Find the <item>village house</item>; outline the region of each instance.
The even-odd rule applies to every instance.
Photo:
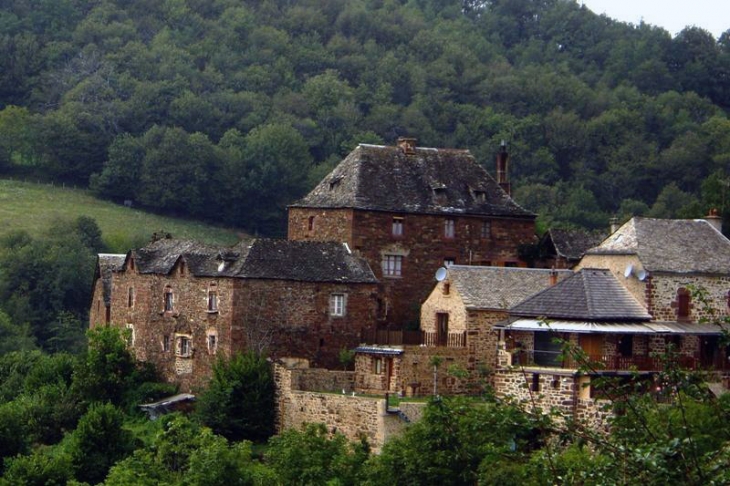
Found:
[[[432,392],[433,374],[431,361],[435,355],[444,361],[444,369],[438,378],[437,386],[441,394],[467,393],[488,384],[493,386],[493,374],[497,361],[499,335],[493,328],[495,324],[506,319],[511,306],[571,275],[570,270],[560,270],[452,265],[437,272],[437,283],[421,308],[421,330],[412,333],[404,332],[404,339],[397,332],[379,331],[378,342],[405,343],[401,345],[361,346],[357,349],[356,364],[356,389],[373,393],[386,392],[410,395],[428,394]],[[445,372],[448,367],[455,365],[467,372],[470,379],[459,380]]]
[[[682,367],[713,371],[715,380],[722,384],[729,367],[727,349],[722,346],[721,336],[727,327],[719,321],[728,314],[730,303],[730,242],[706,220],[668,220],[633,218],[598,246],[588,251],[575,275],[511,308],[508,321],[496,327],[502,331],[495,385],[498,394],[528,401],[545,409],[556,406],[578,418],[596,420],[602,415],[596,401],[602,391],[591,384],[595,377],[641,375],[649,383],[663,366],[660,356],[671,350]],[[564,354],[556,337],[584,353],[583,361]],[[705,295],[694,301],[693,293],[699,290]]]
[[[231,247],[210,246],[188,241],[161,239],[125,255],[100,254],[90,316],[91,326],[112,325],[127,329],[129,342],[139,360],[152,363],[167,381],[180,384],[183,390],[189,390],[207,381],[211,374],[211,367],[219,355],[227,356],[244,349],[267,351],[271,357],[297,357],[308,361],[314,366],[329,368],[340,366],[338,358],[339,350],[356,348],[363,332],[375,326],[378,297],[377,281],[366,262],[351,253],[344,244],[329,242],[304,242],[263,239],[244,240]]]
[[[605,233],[591,232],[580,230],[557,229],[553,228],[545,232],[537,245],[537,257],[535,262],[535,266],[543,268],[570,269],[574,267],[580,262],[586,251],[596,246],[602,242],[605,237]]]
[[[416,329],[421,306],[432,289],[434,272],[441,266],[455,264],[517,267],[526,265],[519,255],[519,246],[535,242],[535,215],[516,204],[509,195],[508,154],[504,145],[497,156],[497,180],[491,177],[467,150],[426,148],[418,147],[414,138],[400,138],[397,146],[360,145],[353,151],[304,198],[289,207],[288,239],[299,241],[342,241],[370,264],[383,290],[379,315],[381,327]]]

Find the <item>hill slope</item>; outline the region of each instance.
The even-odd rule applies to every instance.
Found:
[[[126,252],[129,248],[146,242],[154,232],[167,232],[176,237],[194,239],[211,243],[232,244],[238,240],[234,231],[197,222],[160,216],[96,199],[86,191],[58,186],[8,180],[0,180],[0,236],[14,230],[25,230],[33,236],[39,236],[47,229],[52,221],[60,219],[72,220],[80,216],[88,216],[95,219],[102,232],[105,243],[115,252]]]

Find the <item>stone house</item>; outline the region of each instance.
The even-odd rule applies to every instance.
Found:
[[[492,373],[496,367],[499,335],[493,328],[495,324],[506,319],[511,306],[571,275],[570,270],[560,270],[452,265],[441,274],[442,280],[438,282],[421,308],[421,329],[415,336],[417,342],[398,346],[360,346],[356,358],[356,387],[371,392],[392,392],[408,394],[427,394],[432,392],[433,370],[431,358],[438,355],[447,366],[457,365],[468,373],[469,379],[459,380],[442,371],[438,385],[441,394],[463,393],[492,381]]]
[[[304,198],[289,207],[288,236],[291,241],[342,241],[368,262],[382,285],[384,297],[379,314],[381,325],[393,328],[417,326],[420,307],[432,289],[434,271],[446,264],[516,266],[526,266],[518,251],[520,245],[534,243],[535,216],[515,203],[508,194],[507,166],[508,156],[504,146],[498,156],[498,181],[492,178],[467,150],[442,149],[417,147],[415,139],[404,139],[394,147],[361,144],[354,150]]]
[[[366,262],[354,255],[342,244],[330,242],[292,242],[284,240],[250,239],[231,247],[210,246],[188,241],[162,239],[124,255],[100,255],[90,319],[92,325],[113,325],[129,329],[129,341],[139,360],[153,363],[164,378],[188,390],[207,381],[218,355],[229,356],[234,352],[248,348],[265,351],[274,358],[282,356],[304,358],[316,366],[328,368],[339,366],[338,354],[341,348],[355,348],[363,331],[375,326],[378,296],[377,281]]]
[[[650,383],[663,366],[657,357],[671,348],[682,365],[688,368],[716,371],[716,379],[723,378],[728,368],[728,353],[719,340],[725,326],[718,322],[728,314],[730,283],[730,242],[705,220],[666,220],[633,218],[596,247],[587,252],[574,276],[510,308],[510,320],[496,327],[501,329],[501,347],[495,387],[499,394],[529,400],[544,408],[557,406],[579,418],[594,420],[601,416],[596,400],[601,392],[591,385],[593,378],[608,374],[619,377],[637,373]],[[586,362],[582,363],[563,355],[553,337],[558,337],[585,353]],[[703,302],[693,302],[693,288],[704,288]]]
[[[535,263],[537,267],[545,268],[570,269],[574,267],[580,262],[586,251],[600,244],[605,239],[605,233],[589,232],[581,230],[575,230],[557,229],[553,228],[545,232],[537,245],[537,258]]]

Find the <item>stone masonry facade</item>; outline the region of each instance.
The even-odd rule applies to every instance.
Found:
[[[467,216],[469,215],[435,215],[352,210],[291,207],[289,211],[289,239],[325,241],[340,238],[369,263],[384,290],[383,315],[385,322],[398,326],[414,326],[418,319],[420,306],[432,291],[435,271],[447,262],[465,264],[525,266],[518,256],[517,248],[522,244],[534,242],[534,221],[529,219]],[[384,262],[389,256],[399,259],[400,270],[389,273],[383,271]],[[394,220],[403,225],[400,234],[394,234]],[[447,236],[446,225],[453,220],[453,236]]]
[[[190,391],[205,385],[212,373],[212,366],[220,356],[229,357],[232,353],[249,348],[267,352],[271,357],[292,356],[306,359],[317,366],[336,368],[340,366],[338,356],[340,349],[358,346],[363,327],[374,326],[377,303],[377,284],[348,284],[275,280],[195,277],[179,264],[167,275],[137,273],[132,265],[123,271],[113,273],[108,322],[101,296],[101,278],[97,282],[90,316],[91,326],[113,325],[130,331],[130,344],[139,360],[152,363],[165,380],[179,385],[182,391]],[[330,300],[333,293],[344,297],[344,314],[334,317],[330,311]],[[215,310],[210,310],[208,300],[212,291],[216,299]],[[167,298],[172,308],[165,310]]]

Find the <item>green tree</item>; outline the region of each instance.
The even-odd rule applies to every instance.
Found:
[[[133,438],[130,432],[123,428],[124,416],[122,412],[107,402],[106,404],[92,404],[84,416],[80,419],[78,424],[65,447],[75,471],[76,479],[94,484],[101,482],[106,476],[111,466],[131,453],[134,448]]]
[[[330,437],[324,424],[310,424],[300,431],[291,429],[271,439],[265,457],[266,464],[270,464],[281,484],[324,485],[334,484],[343,485],[352,485],[361,484],[363,480],[363,466],[369,455],[369,448],[365,439],[359,443],[349,443],[342,434],[336,433]]]
[[[273,378],[271,367],[265,357],[249,351],[235,355],[228,360],[221,358],[214,364],[212,376],[207,388],[200,396],[196,406],[196,415],[203,424],[211,428],[214,432],[232,440],[246,439],[256,441],[264,441],[274,433],[274,417],[275,411]]]

